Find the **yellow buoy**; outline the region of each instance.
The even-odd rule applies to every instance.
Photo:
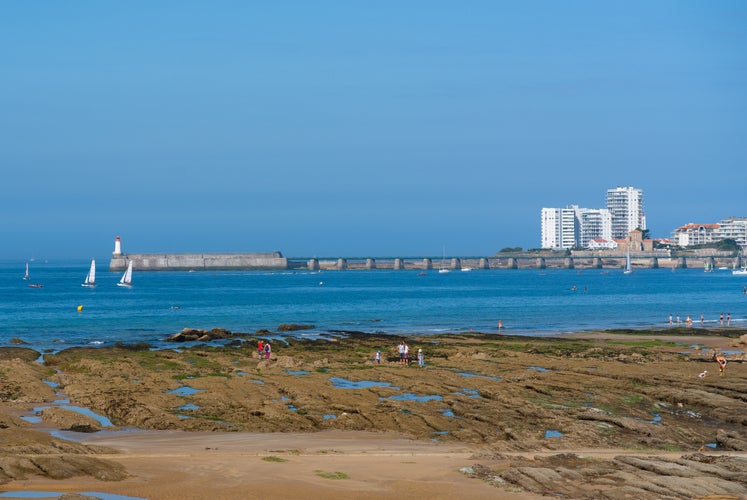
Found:
[[[82,305],[78,305],[77,307],[77,311],[80,312],[83,310],[83,306]]]

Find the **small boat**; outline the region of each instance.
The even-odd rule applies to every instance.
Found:
[[[463,272],[468,272],[472,271],[472,268],[470,267],[462,267],[461,270]]]
[[[36,283],[30,283],[29,282],[28,287],[33,288],[42,288],[43,286],[42,284]]]
[[[95,281],[96,269],[95,260],[92,259],[89,271],[85,278],[84,283],[81,284],[81,286],[86,287],[95,287]]]
[[[626,257],[626,266],[624,272],[624,274],[629,274],[633,272],[631,264],[630,256],[630,252],[628,250]]]
[[[442,274],[449,273],[451,269],[448,269],[446,265],[445,253],[445,249],[444,247],[441,263],[438,272]]]
[[[739,269],[734,269],[732,272],[733,275],[747,275],[747,267],[742,267]]]
[[[30,279],[29,274],[29,266],[27,261],[25,271],[25,276],[24,274],[23,280],[28,280]]]
[[[117,286],[126,287],[132,287],[132,262],[130,259],[126,270],[117,284]]]
[[[712,272],[713,270],[713,264],[710,262],[706,262],[704,265],[704,272]]]

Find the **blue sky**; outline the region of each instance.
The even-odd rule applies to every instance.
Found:
[[[677,225],[747,215],[747,2],[738,1],[682,1],[370,2],[330,1],[222,2],[144,1],[5,2],[0,7],[0,162],[0,259],[105,257],[112,251],[114,235],[121,235],[125,252],[281,251],[287,256],[404,256],[441,255],[490,255],[506,246],[539,247],[541,207],[573,204],[603,208],[606,189],[621,185],[642,187],[648,224],[653,236],[668,236]]]

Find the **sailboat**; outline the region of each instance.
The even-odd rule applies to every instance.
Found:
[[[132,262],[130,259],[126,270],[117,284],[117,286],[128,287],[132,287]]]
[[[438,272],[442,274],[444,273],[448,273],[451,271],[446,267],[445,256],[445,249],[444,247],[441,264]]]
[[[89,271],[85,278],[85,282],[80,285],[86,287],[95,287],[95,279],[96,269],[95,260],[92,259]]]
[[[624,274],[629,274],[633,272],[631,265],[630,253],[628,250],[626,257],[626,267],[624,271]]]
[[[28,280],[30,279],[29,274],[29,266],[27,261],[25,271],[25,276],[24,274],[23,280]]]

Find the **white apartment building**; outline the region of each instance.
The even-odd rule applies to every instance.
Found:
[[[557,249],[573,248],[576,243],[576,238],[578,227],[576,221],[575,208],[570,206],[565,208],[542,208],[541,214],[542,248]]]
[[[747,217],[729,217],[718,222],[718,227],[715,231],[715,240],[730,239],[735,240],[743,250],[747,250]]]
[[[719,224],[701,224],[689,223],[675,229],[672,235],[674,243],[679,246],[683,247],[706,244],[721,239],[716,235],[719,228]]]
[[[594,209],[580,208],[575,205],[570,205],[565,208],[543,208],[541,216],[542,240],[542,248],[555,249],[567,249],[577,247],[587,247],[596,239],[612,240],[611,215],[607,209]]]
[[[607,209],[586,209],[582,208],[577,211],[577,216],[580,223],[580,239],[577,246],[585,248],[589,248],[594,240],[603,240],[612,241],[612,219],[611,212]]]
[[[622,239],[626,238],[629,232],[636,229],[646,230],[646,221],[643,209],[643,195],[642,190],[632,187],[618,187],[608,190],[606,199],[607,207],[611,214],[612,220],[612,237],[618,239]]]

